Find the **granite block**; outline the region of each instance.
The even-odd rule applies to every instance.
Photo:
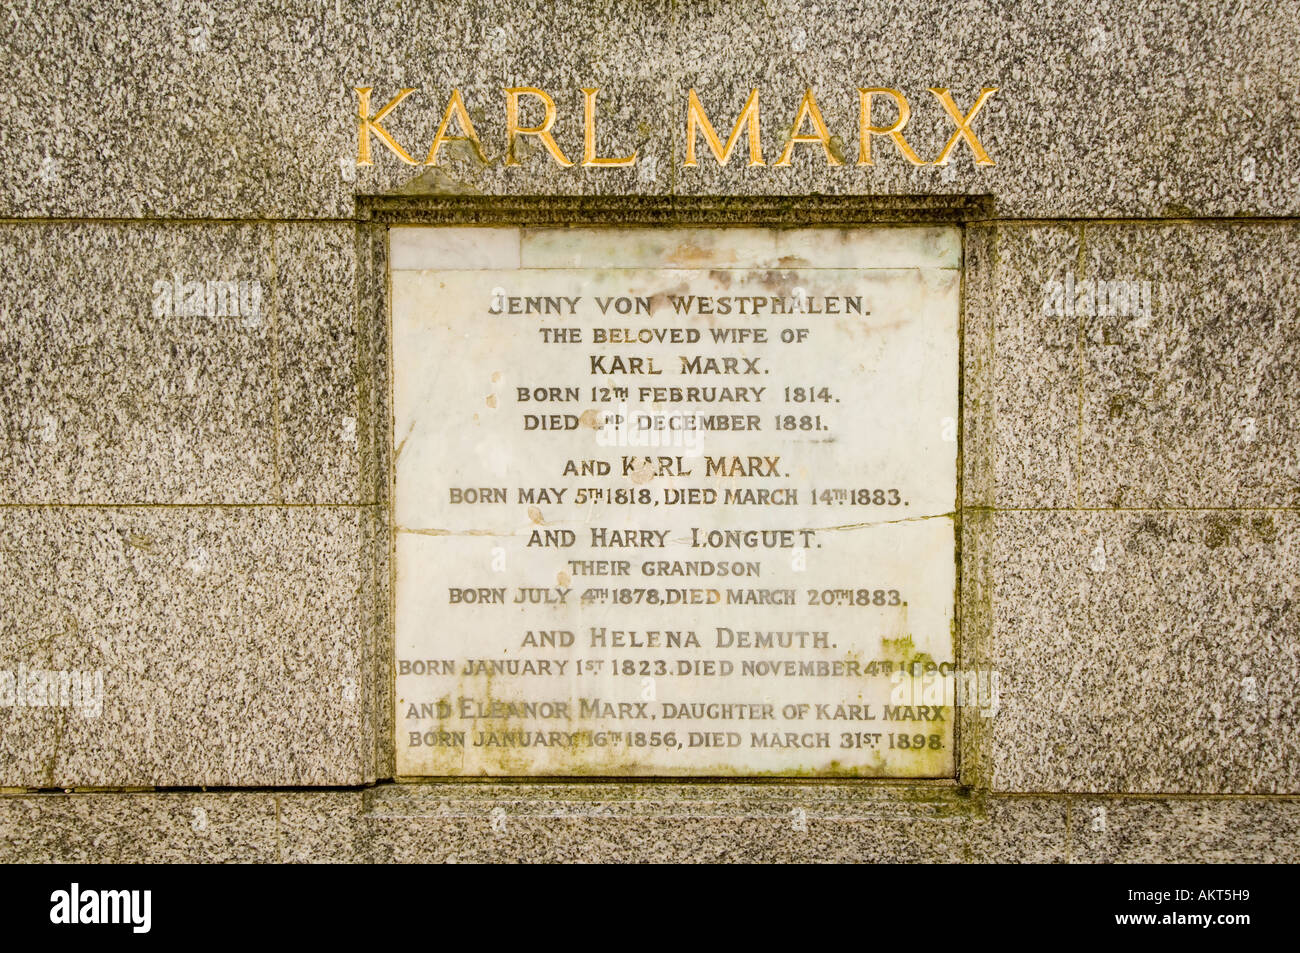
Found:
[[[738,784],[688,785],[402,785],[381,787],[368,794],[363,839],[380,862],[651,862],[655,863],[782,862],[964,862],[1010,858],[1060,862],[1066,858],[1065,806],[1062,802],[972,799],[948,784],[897,786],[876,783],[761,785]]]
[[[482,861],[616,863],[970,861],[1019,860],[1058,862],[1067,858],[1066,801],[1044,799],[972,799],[945,785],[918,790],[882,785],[655,785],[648,786],[576,785],[383,785],[367,789],[314,792],[115,793],[0,795],[0,860],[7,862],[206,862],[367,863],[400,861],[458,863]]]
[[[285,0],[251,9],[229,1],[194,9],[148,4],[121,5],[91,19],[56,3],[34,0],[16,12],[2,72],[13,116],[6,143],[22,166],[0,188],[0,215],[333,218],[351,216],[357,194],[444,192],[509,192],[542,179],[550,192],[668,191],[670,164],[653,156],[666,150],[670,6],[664,2],[623,7],[615,17],[602,3],[581,2],[550,5],[544,11],[520,2],[492,12],[450,4],[319,4]],[[505,166],[503,86],[541,86],[555,98],[558,116],[553,133],[573,166],[561,168],[525,137],[517,165]],[[376,141],[376,163],[357,167],[357,87],[373,87],[372,112],[406,86],[418,90],[383,124],[419,165],[407,165]],[[459,88],[490,162],[484,166],[461,142],[443,146],[436,167],[423,165],[452,88]],[[601,157],[641,150],[649,160],[629,168],[582,168],[583,87],[597,87],[597,144]],[[525,98],[520,122],[535,123],[534,102]]]
[[[0,719],[4,721],[1,785],[33,788],[357,784],[374,776],[373,686],[365,666],[373,662],[373,618],[361,596],[370,586],[362,540],[379,514],[356,508],[258,507],[110,508],[58,507],[0,509],[0,602],[6,609],[0,644]],[[58,672],[94,679],[63,685]]]
[[[962,513],[960,529],[958,625],[959,636],[957,646],[958,674],[953,689],[961,693],[956,697],[958,726],[957,735],[959,781],[978,791],[988,787],[993,731],[999,709],[1001,687],[993,666],[992,649],[994,559],[993,554],[995,515],[987,509],[968,509]]]
[[[1300,791],[1300,722],[1294,686],[1300,675],[1296,582],[1300,548],[1300,522],[1292,512],[1151,512],[1000,512],[995,516],[992,659],[1001,682],[1000,708],[993,724],[991,788],[998,791],[1055,791],[1133,793],[1289,794]]]
[[[993,335],[997,295],[997,229],[988,227],[967,227],[963,234],[963,254],[961,392],[961,504],[966,507],[989,507],[994,505],[996,445],[993,411],[995,401]]]
[[[1001,508],[1036,507],[1070,507],[1077,504],[1078,403],[1078,319],[1046,312],[1048,285],[1073,266],[1078,256],[1079,227],[1068,225],[998,226],[991,255],[993,267],[991,373],[994,460],[984,463],[992,475],[994,504]]]
[[[393,536],[388,508],[383,505],[365,508],[361,524],[361,550],[357,558],[363,582],[357,593],[359,618],[361,622],[359,642],[362,659],[358,682],[362,701],[363,733],[372,747],[373,777],[392,778],[395,774],[394,715],[394,639],[392,569]]]
[[[684,7],[676,25],[681,89],[696,87],[724,139],[752,88],[761,89],[765,167],[743,168],[744,154],[720,171],[711,156],[677,173],[677,194],[846,194],[992,194],[1002,217],[1033,217],[1286,214],[1295,209],[1294,180],[1278,138],[1294,119],[1298,105],[1291,89],[1281,93],[1276,76],[1300,30],[1295,18],[1273,11],[1244,11],[1227,2],[1126,5],[1117,0],[1071,10],[1024,2],[937,9],[927,0],[877,7],[835,3],[811,9],[795,0],[750,6],[718,1]],[[905,136],[926,165],[911,165],[887,137],[874,137],[872,166],[858,165],[858,87],[901,89],[912,109]],[[946,166],[929,165],[955,129],[927,87],[947,87],[964,114],[983,87],[998,87],[971,125],[995,165],[975,165],[973,151],[960,142]],[[819,144],[799,145],[789,167],[774,168],[807,88],[814,88],[839,165],[830,164]],[[891,121],[896,113],[882,101],[877,126]],[[1247,127],[1217,120],[1222,115],[1250,116]]]
[[[122,863],[226,862],[367,863],[401,860],[436,862],[785,862],[790,863],[935,861],[957,863],[1158,863],[1295,862],[1300,801],[1291,798],[964,796],[955,789],[916,791],[878,785],[657,785],[632,787],[552,785],[393,786],[314,792],[113,793],[0,795],[0,861]]]
[[[0,276],[1,346],[7,358],[0,369],[0,411],[8,452],[0,456],[0,499],[9,503],[160,503],[365,502],[359,499],[355,240],[352,226],[284,226],[67,223],[0,226],[3,254],[28,265]]]
[[[1296,507],[1300,500],[1300,338],[1294,304],[1300,294],[1300,232],[1294,223],[1149,226],[1087,225],[1077,304],[1084,333],[1080,489],[1083,505],[1099,507]]]
[[[24,0],[15,8],[0,64],[7,112],[3,143],[10,159],[0,177],[0,216],[343,218],[352,215],[357,195],[404,194],[846,194],[996,195],[1000,214],[1011,217],[1295,215],[1300,203],[1285,138],[1297,115],[1297,95],[1285,78],[1300,26],[1284,7],[1165,0],[1136,7],[1116,0],[1064,11],[1028,1],[939,7],[931,0],[909,0],[883,8],[838,1],[811,7],[796,1],[613,5],[604,0],[569,0],[540,7],[517,0],[482,7],[436,2],[321,5],[285,0],[250,8],[228,0],[193,9],[146,3],[98,6],[93,17],[53,0]],[[682,167],[687,89],[696,88],[724,138],[752,87],[762,90],[764,167]],[[504,164],[504,86],[540,86],[556,101],[555,139],[573,166],[556,163],[529,137],[520,142],[517,165]],[[885,137],[877,137],[871,166],[857,166],[858,87],[902,89],[912,108],[906,133],[925,165],[911,165]],[[374,165],[357,166],[357,86],[370,87],[375,110],[404,88],[415,88],[384,125],[417,164],[408,166],[381,144]],[[930,164],[956,128],[928,88],[946,87],[963,114],[984,86],[999,88],[970,125],[995,164],[978,166],[964,141],[944,167]],[[775,166],[806,88],[814,89],[841,165],[831,166],[819,145],[800,145],[789,167]],[[483,164],[463,142],[444,145],[437,166],[423,165],[452,88],[459,88],[489,161]],[[639,153],[634,167],[582,167],[583,88],[597,88],[597,144],[601,157]],[[537,102],[525,100],[523,122],[538,122]]]
[[[0,256],[23,266],[6,269],[0,280],[0,412],[7,452],[0,454],[0,500],[6,503],[140,503],[259,502],[274,499],[277,450],[274,414],[274,335],[271,319],[272,258],[270,230],[253,225],[30,224],[0,226]]]
[[[1287,798],[1214,798],[1158,799],[1118,798],[1095,799],[1081,798],[1070,800],[1070,852],[1076,863],[1118,863],[1135,864],[1174,863],[1293,864],[1300,860],[1300,802]]]
[[[141,793],[51,794],[0,796],[0,861],[7,863],[81,863],[86,864],[175,863],[274,863],[278,858],[276,797],[272,794],[227,792],[161,794]]]
[[[370,503],[374,499],[360,483],[362,459],[368,450],[359,433],[358,287],[355,227],[344,225],[278,225],[273,230],[276,271],[276,326],[278,350],[278,400],[283,500],[292,503]]]
[[[0,65],[9,117],[2,132],[12,163],[0,189],[0,214],[11,216],[82,217],[339,217],[353,209],[356,98],[351,90],[358,51],[368,50],[365,8],[284,0],[254,7],[227,0],[198,6],[157,3],[112,3],[89,10],[51,0],[26,0],[11,10]]]
[[[395,448],[391,400],[392,391],[389,336],[388,247],[388,229],[377,225],[366,224],[357,226],[355,237],[355,252],[358,265],[357,304],[357,386],[358,416],[356,429],[359,458],[358,496],[362,499],[387,504],[392,498],[392,460]]]
[[[282,863],[373,863],[376,853],[367,839],[364,818],[368,791],[360,789],[314,792],[279,792],[267,795],[275,799],[277,813],[278,861]]]

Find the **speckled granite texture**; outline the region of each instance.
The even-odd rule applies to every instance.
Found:
[[[0,748],[5,785],[27,787],[356,784],[373,777],[373,724],[365,706],[371,620],[365,611],[364,540],[378,516],[371,508],[289,507],[12,507],[0,509],[0,536],[4,541],[0,601],[6,609],[0,656],[32,669],[103,672],[103,710],[89,717],[79,708],[7,708]]]
[[[358,488],[355,227],[338,225],[29,223],[0,225],[0,306],[5,316],[0,335],[0,423],[7,437],[7,451],[0,459],[0,502],[30,504],[363,503],[373,499]],[[157,283],[174,286],[178,281],[246,283],[248,303],[235,314],[156,314]]]
[[[14,0],[0,17],[0,434],[0,667],[101,672],[103,710],[94,718],[68,708],[0,707],[0,861],[787,860],[1295,861],[1300,798],[1300,454],[1300,183],[1289,135],[1300,117],[1293,67],[1300,18],[1290,6],[1187,0],[1049,7],[1039,3],[569,2],[203,4]],[[392,784],[388,363],[385,222],[814,224],[937,219],[964,225],[960,653],[964,666],[999,673],[999,710],[961,713],[957,779],[941,784]],[[977,167],[964,143],[947,166],[911,166],[881,137],[871,167],[856,165],[859,86],[899,87],[913,108],[907,139],[930,159],[953,130],[928,87],[947,87],[965,111],[983,86],[999,86],[972,124],[996,164]],[[631,168],[560,168],[530,141],[505,165],[503,86],[542,86],[556,101],[555,138],[571,159],[582,156],[582,87],[596,87],[600,154],[639,154]],[[438,167],[406,166],[376,142],[375,165],[357,167],[356,86],[373,86],[374,107],[415,86],[384,126],[423,159],[453,86],[460,90],[490,159],[486,166],[452,143]],[[760,89],[764,164],[683,163],[687,89],[694,87],[724,137],[752,88]],[[814,89],[840,166],[803,144],[789,167],[775,164],[805,88]],[[166,286],[232,282],[236,309],[168,310]]]
[[[93,14],[61,0],[19,0],[8,5],[0,87],[6,90],[0,216],[295,218],[351,216],[354,196],[399,190],[480,194],[993,194],[1001,215],[1034,217],[1297,214],[1300,191],[1286,145],[1298,111],[1290,71],[1300,23],[1288,6],[1211,0],[1049,6],[1030,0],[1009,3],[908,1],[884,6],[790,0],[614,3],[588,0],[553,3],[323,3],[287,0],[253,6],[230,0],[193,7],[147,2],[95,4]],[[870,169],[856,166],[857,87],[900,87],[913,105],[909,132],[922,158],[935,156],[951,129],[927,87],[948,87],[964,111],[982,86],[1000,87],[973,124],[997,165],[976,169],[964,145],[947,167],[912,167],[888,145]],[[598,87],[602,155],[638,150],[642,160],[632,168],[562,168],[535,149],[516,166],[504,166],[504,85],[544,87],[558,104],[555,136],[567,155],[582,154],[582,86]],[[386,152],[372,167],[355,168],[355,86],[373,86],[376,108],[405,86],[418,89],[385,126],[418,162],[427,153],[452,86],[460,89],[492,164],[459,154],[429,170],[405,165]],[[686,90],[693,86],[713,115],[735,117],[752,87],[761,89],[767,168],[680,168]],[[786,168],[772,168],[803,93],[810,86],[848,161],[830,168],[816,146]]]
[[[1296,862],[1300,805],[1295,799],[1149,798],[1092,798],[1077,796],[971,796],[947,786],[655,784],[631,785],[386,785],[361,791],[219,793],[37,794],[0,798],[0,823],[10,836],[0,843],[0,862],[435,862],[679,862],[908,863],[1030,862],[1055,863],[1209,861]]]

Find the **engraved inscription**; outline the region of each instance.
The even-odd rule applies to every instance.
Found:
[[[939,687],[953,672],[957,387],[960,236],[953,228],[853,229],[603,229],[399,228],[391,231],[396,498],[396,736],[399,775],[950,776],[954,772],[952,698]]]

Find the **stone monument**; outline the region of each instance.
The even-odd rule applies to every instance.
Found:
[[[0,270],[0,608],[0,857],[7,861],[1117,861],[1296,860],[1299,827],[1300,521],[1297,184],[1288,136],[1300,106],[1290,74],[1300,21],[1287,7],[1168,2],[1050,10],[1029,2],[959,10],[922,0],[880,10],[849,3],[439,3],[113,4],[86,11],[33,0],[4,28]]]

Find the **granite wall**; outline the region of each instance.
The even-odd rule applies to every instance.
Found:
[[[1034,2],[496,3],[76,3],[14,0],[2,16],[0,147],[0,670],[102,672],[102,710],[11,704],[0,708],[0,860],[388,860],[559,859],[1300,860],[1300,521],[1300,331],[1297,316],[1300,191],[1290,132],[1300,113],[1292,67],[1300,23],[1293,7],[1192,0],[1048,9]],[[1000,674],[999,710],[963,716],[958,779],[923,783],[393,783],[384,230],[390,222],[834,223],[956,221],[965,227],[961,649],[963,664]],[[996,164],[979,166],[963,141],[945,166],[910,164],[882,137],[872,167],[858,165],[858,87],[898,87],[913,106],[907,139],[930,160],[954,130],[930,87],[947,88],[965,111],[983,87],[998,87],[970,125]],[[504,149],[504,86],[540,86],[556,101],[555,140],[572,159],[583,155],[582,87],[597,88],[601,155],[638,154],[634,167],[561,167],[539,148]],[[382,125],[420,161],[456,86],[490,159],[449,143],[436,166],[407,165],[376,140],[373,165],[357,165],[357,87],[372,87],[376,109],[406,87],[416,89]],[[686,91],[694,88],[724,134],[752,88],[760,88],[765,165],[684,163]],[[806,88],[815,89],[838,166],[814,144],[775,164]],[[170,290],[189,281],[232,282],[234,305],[185,315]],[[1077,289],[1105,287],[1105,301],[1079,308]]]

